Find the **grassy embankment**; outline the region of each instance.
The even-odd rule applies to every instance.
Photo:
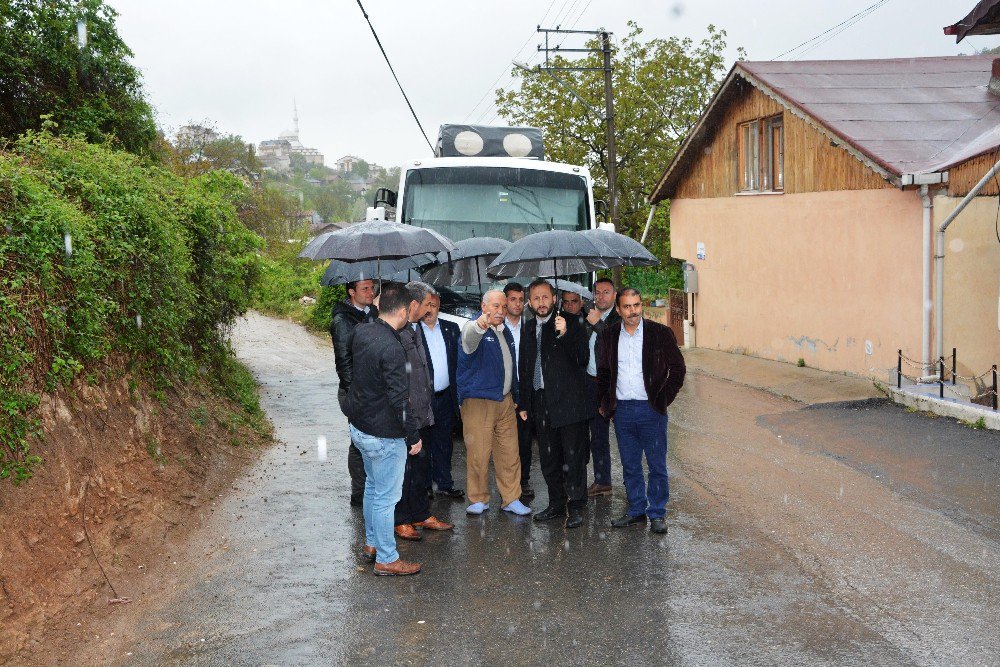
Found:
[[[202,387],[233,400],[232,422],[264,432],[269,428],[257,402],[255,382],[247,370],[234,359],[225,338],[225,329],[248,308],[262,268],[258,252],[262,241],[241,223],[236,209],[245,192],[241,180],[224,171],[185,179],[132,154],[42,132],[27,134],[0,150],[0,478],[22,484],[43,461],[31,449],[44,435],[38,409],[44,394],[127,379],[130,389],[150,392],[162,401],[173,387]]]

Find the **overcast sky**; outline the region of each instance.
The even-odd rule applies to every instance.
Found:
[[[322,150],[328,164],[348,153],[388,166],[430,154],[394,83],[355,0],[170,0],[109,0],[119,12],[119,31],[133,52],[161,126],[170,132],[191,121],[208,121],[255,144],[291,128],[293,99],[297,100],[302,143]],[[444,0],[362,0],[432,142],[441,122],[496,122],[492,90],[510,84],[510,60],[537,62],[535,27],[606,28],[621,36],[627,33],[626,21],[635,20],[650,38],[676,35],[702,39],[710,23],[727,31],[730,62],[741,45],[751,60],[768,60],[828,30],[876,2],[872,0],[576,0],[506,0],[499,2]],[[958,46],[941,28],[956,22],[972,9],[976,0],[889,0],[841,34],[830,33],[802,59],[884,58],[967,54],[1000,44],[998,37],[968,37]]]

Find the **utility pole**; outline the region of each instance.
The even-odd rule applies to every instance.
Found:
[[[589,104],[585,102],[578,92],[557,77],[556,72],[565,71],[602,71],[604,76],[604,96],[605,108],[602,120],[606,123],[606,168],[608,183],[608,218],[617,231],[618,213],[617,166],[614,115],[610,32],[603,30],[563,30],[559,28],[549,29],[538,26],[537,30],[545,36],[545,46],[538,45],[538,52],[545,51],[545,65],[539,65],[537,69],[546,72],[587,107],[590,112],[600,117],[599,113]],[[550,63],[550,52],[555,54],[564,53],[601,53],[603,57],[603,67],[557,67]],[[549,34],[579,34],[599,36],[601,48],[562,48],[561,44],[554,46],[549,45]],[[620,266],[612,270],[615,287],[620,289],[622,272]]]

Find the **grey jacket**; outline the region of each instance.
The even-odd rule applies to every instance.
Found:
[[[421,326],[417,326],[415,330],[409,322],[400,333],[400,339],[408,362],[410,411],[418,429],[422,429],[434,424],[433,408],[432,404],[433,394],[433,384],[426,355],[426,347]]]

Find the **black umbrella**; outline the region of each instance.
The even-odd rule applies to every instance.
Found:
[[[430,254],[422,254],[402,259],[381,261],[377,260],[367,260],[355,262],[346,262],[338,260],[331,260],[329,265],[321,280],[321,284],[325,286],[339,285],[362,280],[369,280],[380,279],[404,282],[422,279],[416,268],[434,263],[436,255]]]
[[[495,277],[554,277],[589,272],[618,265],[606,263],[605,256],[610,252],[607,247],[578,232],[563,230],[550,230],[529,235],[514,243],[489,265],[488,274]]]
[[[328,232],[316,237],[304,248],[299,257],[311,259],[334,259],[350,262],[373,260],[400,259],[422,254],[455,250],[455,244],[444,236],[430,229],[400,223],[381,220],[375,220],[353,224],[343,229]]]
[[[440,252],[437,257],[438,264],[423,273],[424,279],[433,284],[458,285],[478,285],[480,293],[482,292],[482,282],[491,280],[486,271],[490,263],[512,245],[507,240],[491,237],[473,237],[456,242],[457,249],[450,252]]]
[[[579,295],[584,299],[593,300],[593,293],[583,286],[575,282],[565,280],[548,278],[547,281],[555,288],[557,292],[572,292]]]
[[[602,244],[608,248],[608,255],[617,257],[624,262],[614,266],[655,266],[661,262],[639,242],[625,235],[606,229],[591,229],[580,232],[580,233]]]

